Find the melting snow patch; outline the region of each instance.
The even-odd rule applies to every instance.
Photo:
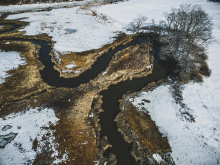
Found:
[[[94,114],[92,112],[89,116],[89,117],[93,118],[94,116]]]
[[[95,165],[99,165],[99,161],[94,161]]]
[[[219,102],[213,103],[211,100],[210,104],[206,103],[206,108],[200,103],[199,99],[201,99],[202,95],[195,96],[195,94],[187,95],[186,99],[191,102],[187,105],[192,109],[192,113],[195,118],[195,122],[189,122],[181,119],[181,115],[179,111],[180,107],[174,100],[170,91],[170,86],[161,86],[151,91],[146,92],[142,92],[136,97],[135,97],[132,103],[135,107],[141,111],[144,109],[148,111],[152,119],[158,127],[160,132],[167,138],[172,149],[171,155],[176,164],[204,164],[204,162],[210,162],[206,164],[217,164],[219,159],[220,151],[220,130],[218,129],[220,125],[220,113],[217,109],[220,107]],[[150,101],[149,103],[145,103],[142,105],[144,99]],[[203,101],[208,100],[205,96]],[[216,99],[217,102],[217,96]]]
[[[159,163],[162,161],[163,161],[163,160],[159,154],[154,154],[152,155],[155,160]]]
[[[33,149],[33,143],[34,139],[38,139],[39,144],[42,139],[43,135],[44,135],[49,132],[53,132],[49,129],[49,123],[54,124],[58,121],[58,117],[57,119],[54,112],[52,109],[45,109],[39,110],[39,108],[34,108],[36,109],[31,109],[25,112],[20,112],[16,114],[11,114],[5,117],[4,119],[0,118],[0,126],[4,128],[8,125],[12,126],[11,128],[6,130],[2,130],[2,128],[0,128],[0,137],[2,137],[3,137],[3,141],[2,138],[0,138],[2,144],[3,143],[7,143],[4,148],[0,148],[0,159],[2,164],[25,164],[28,162],[32,164],[34,159],[35,159],[37,153]],[[9,139],[11,141],[10,142],[5,140]],[[38,152],[41,152],[39,148],[38,147]],[[49,139],[50,143],[54,143]],[[46,129],[43,128],[48,128]]]
[[[106,74],[108,72],[106,71],[102,73],[102,76]]]
[[[72,64],[66,65],[66,68],[70,69],[76,67],[77,66],[74,62],[73,60],[71,63]]]
[[[151,69],[153,64],[151,64],[146,67],[147,69]]]
[[[12,52],[14,51],[9,52],[5,52],[0,50],[0,60],[1,58],[0,63],[0,84],[4,82],[6,78],[10,76],[10,75],[6,72],[12,69],[14,69],[18,67],[19,65],[23,65],[27,64],[25,63],[23,58],[21,58],[20,54],[17,52]]]

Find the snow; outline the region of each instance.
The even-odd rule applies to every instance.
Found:
[[[12,69],[14,69],[18,67],[20,65],[24,65],[27,63],[23,60],[25,59],[20,56],[20,53],[11,51],[9,52],[7,52],[0,50],[0,60],[1,58],[0,63],[0,84],[1,84],[6,80],[4,79],[10,76],[7,72],[8,71]]]
[[[163,160],[159,154],[154,154],[152,155],[155,160],[159,163]]]
[[[215,10],[216,13],[218,9],[219,11],[220,4],[218,3],[208,3],[207,1],[193,0],[175,1],[177,0],[159,0],[155,1],[137,0],[128,0],[130,1],[114,4],[110,4],[101,6],[96,12],[101,13],[111,17],[111,18],[120,23],[120,27],[122,31],[126,31],[126,29],[131,21],[139,15],[142,15],[148,17],[149,24],[153,18],[156,22],[157,21],[161,20],[164,12],[168,12],[170,11],[172,7],[176,8],[180,6],[180,4],[186,4],[186,3],[194,5],[194,4],[198,4],[202,6],[205,9],[209,8],[211,12],[211,10]]]
[[[217,113],[210,109],[203,108],[201,109],[200,105],[196,102],[194,102],[195,106],[199,106],[191,110],[195,118],[196,122],[190,122],[183,119],[179,111],[180,107],[175,102],[170,91],[169,86],[160,86],[153,91],[145,92],[141,92],[138,97],[134,98],[134,102],[131,98],[130,100],[134,106],[138,107],[138,109],[142,111],[144,110],[140,107],[144,107],[149,113],[153,121],[155,121],[161,133],[168,138],[169,143],[171,147],[172,151],[171,155],[174,160],[176,164],[216,164],[220,154],[220,130],[218,129],[220,125],[220,112]],[[146,104],[143,106],[137,104],[143,102],[142,99],[150,100],[150,103],[144,103]],[[219,110],[220,105],[216,106]],[[190,96],[193,100],[194,96]]]
[[[71,52],[79,52],[93,49],[97,49],[101,47],[106,44],[113,42],[114,38],[112,37],[116,36],[116,33],[112,33],[118,30],[117,26],[110,20],[105,21],[103,18],[99,17],[92,16],[92,11],[88,10],[82,10],[77,7],[72,8],[54,9],[50,11],[40,12],[34,12],[9,15],[6,19],[19,19],[24,18],[21,20],[26,21],[31,23],[23,29],[20,29],[20,31],[25,31],[27,35],[35,35],[43,33],[47,33],[50,36],[52,36],[52,40],[56,42],[54,45],[54,51],[63,54]],[[67,32],[67,29],[71,29],[75,31],[72,33]]]
[[[92,112],[89,116],[89,117],[93,118],[94,116],[94,114]]]
[[[104,71],[102,74],[102,76],[106,74],[107,72],[108,71]]]
[[[49,128],[49,121],[50,123],[55,125],[59,119],[57,118],[56,117],[53,109],[45,109],[35,108],[29,110],[25,112],[20,112],[16,114],[13,113],[3,118],[0,118],[0,135],[6,135],[12,132],[17,134],[17,135],[14,140],[13,140],[8,144],[6,145],[4,149],[0,149],[0,162],[3,164],[11,164],[9,165],[18,164],[25,164],[29,161],[33,163],[33,159],[34,160],[36,156],[36,152],[32,149],[33,142],[37,137],[38,142],[42,143],[45,141],[42,141],[42,136],[49,132],[53,134],[52,130],[48,129],[48,130],[43,128]],[[49,141],[54,151],[54,145],[53,138],[55,137],[49,137],[47,140]],[[4,131],[2,129],[5,125],[9,125],[13,127]],[[38,152],[40,152],[40,150],[38,147]]]
[[[72,64],[66,65],[66,68],[70,69],[77,66],[74,62],[73,60],[71,63]]]
[[[201,5],[204,10],[209,13],[213,20],[214,26],[213,33],[216,41],[211,44],[208,49],[208,55],[209,57],[208,64],[212,71],[211,77],[205,78],[203,84],[191,83],[184,86],[183,95],[183,102],[191,109],[190,112],[195,118],[195,122],[190,122],[183,119],[179,111],[181,107],[176,104],[170,91],[170,86],[161,86],[152,91],[146,92],[141,92],[139,96],[131,100],[135,107],[140,107],[139,103],[144,99],[150,100],[150,103],[145,103],[145,107],[158,127],[160,132],[167,137],[172,150],[171,155],[176,164],[209,164],[216,165],[220,160],[220,104],[219,100],[220,94],[220,71],[219,64],[220,58],[218,50],[220,45],[220,17],[219,13],[220,3],[210,3],[206,1],[196,0],[187,0],[183,1],[169,0],[148,1],[144,0],[130,0],[127,2],[122,2],[115,4],[104,5],[98,8],[92,8],[97,14],[107,18],[107,22],[99,17],[95,17],[91,15],[91,10],[82,11],[77,7],[61,9],[54,9],[50,11],[26,13],[11,15],[6,19],[16,19],[25,18],[22,20],[30,22],[30,25],[20,30],[26,32],[27,35],[33,35],[46,33],[52,36],[52,40],[56,42],[54,46],[54,52],[65,53],[72,51],[77,52],[99,48],[104,44],[110,43],[114,40],[111,38],[116,35],[115,31],[126,31],[128,24],[136,17],[140,14],[148,17],[148,24],[152,18],[158,21],[162,19],[163,12],[169,11],[173,7],[178,7],[182,3],[197,4]],[[26,159],[13,144],[20,135],[18,134],[15,139],[5,147],[6,152],[0,152],[1,161],[22,162],[22,159]],[[0,12],[27,10],[46,7],[45,3],[44,5],[28,6],[18,6],[0,7]],[[17,59],[18,55],[14,55],[15,59],[5,56],[1,59],[7,58],[14,66],[7,65],[3,70],[8,70],[19,65]],[[37,154],[30,149],[30,143],[24,143],[28,157],[31,159]],[[153,154],[155,161],[162,161],[157,153]],[[1,66],[0,74],[2,78],[2,66],[6,63],[1,61]],[[73,29],[74,33],[67,33],[67,29]],[[23,122],[23,120],[19,120],[13,124]],[[29,131],[37,131],[37,128]],[[6,153],[10,153],[11,159]],[[11,123],[6,122],[3,126]],[[17,158],[16,154],[22,155]],[[15,129],[19,133],[13,125],[12,129]],[[26,128],[22,125],[21,129]],[[10,133],[9,129],[5,132]],[[100,162],[94,161],[98,164]],[[18,139],[22,142],[22,139]]]
[[[151,64],[146,67],[147,69],[151,69],[153,65]]]

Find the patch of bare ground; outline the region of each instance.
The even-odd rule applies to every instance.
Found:
[[[159,164],[174,164],[170,155],[171,149],[169,144],[167,138],[162,135],[159,131],[157,126],[147,111],[143,106],[143,111],[139,111],[129,100],[128,98],[133,98],[137,96],[140,92],[135,92],[133,93],[125,94],[120,101],[119,99],[121,112],[117,116],[115,119],[118,127],[118,131],[122,134],[125,140],[129,143],[133,143],[132,149],[131,153],[135,160],[140,162],[140,164],[158,164],[158,162],[153,158],[153,154],[159,154],[163,160]],[[151,83],[142,89],[142,91],[147,91],[152,90],[162,83],[164,81],[160,81],[157,83]],[[150,103],[150,100],[141,100],[144,101],[140,104],[146,104]]]
[[[104,45],[104,46],[100,48],[82,52],[76,52],[74,53],[72,52],[68,54],[61,54],[57,52],[51,52],[52,60],[55,64],[54,69],[55,69],[60,72],[60,77],[69,78],[74,78],[78,76],[84,72],[88,69],[90,69],[93,64],[97,61],[97,58],[101,56],[105,53],[109,51],[110,49],[114,50],[118,45],[125,45],[130,42],[132,41],[132,37],[127,35],[123,33],[122,33],[118,35],[113,43]],[[65,66],[72,64],[74,61],[75,66],[70,69]],[[65,70],[68,70],[68,72],[65,72]]]
[[[11,69],[13,70],[8,70],[7,72],[10,76],[6,78],[5,82],[1,84],[0,85],[0,89],[1,97],[0,104],[17,100],[20,100],[26,97],[40,93],[45,90],[51,87],[45,83],[41,78],[40,72],[44,67],[42,63],[38,60],[38,54],[40,47],[29,42],[19,41],[21,42],[14,41],[10,41],[4,40],[6,41],[0,41],[0,49],[6,51],[14,51],[19,52],[21,57],[25,59],[26,64],[25,65],[21,65],[17,68]],[[6,44],[4,43],[9,42]]]

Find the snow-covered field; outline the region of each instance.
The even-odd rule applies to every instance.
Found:
[[[0,60],[1,58],[0,63],[0,84],[2,84],[8,76],[10,76],[7,72],[8,70],[15,69],[20,65],[24,65],[26,64],[25,59],[22,58],[18,52],[9,52],[1,51],[0,49]]]
[[[49,123],[55,125],[59,119],[56,117],[53,109],[46,109],[34,108],[36,109],[31,109],[25,112],[14,114],[14,113],[7,116],[4,119],[0,118],[0,140],[0,144],[4,143],[4,139],[1,136],[6,135],[12,133],[17,134],[13,140],[6,145],[4,149],[0,148],[0,164],[7,165],[23,164],[29,162],[31,165],[36,157],[37,153],[40,153],[45,141],[41,139],[48,133],[53,134],[53,131],[49,129]],[[56,152],[55,145],[56,145],[53,141],[53,136],[47,137],[47,142],[49,142],[52,149],[55,153],[51,156],[56,157]],[[33,148],[33,141],[37,138],[39,146],[36,148],[36,152]],[[2,129],[6,126],[8,126],[8,129]],[[57,159],[56,162],[60,162]]]
[[[25,31],[27,35],[35,35],[43,33],[46,33],[53,37],[52,40],[56,42],[54,46],[54,51],[64,54],[70,52],[79,52],[93,49],[97,49],[108,43],[112,42],[115,39],[111,38],[117,35],[114,32],[118,30],[112,22],[112,20],[107,20],[107,21],[100,17],[92,16],[92,11],[88,9],[89,10],[84,10],[78,9],[81,7],[74,7],[72,8],[54,9],[52,11],[38,12],[26,13],[11,15],[6,19],[15,19],[24,18],[23,21],[30,22],[30,25],[19,31]]]

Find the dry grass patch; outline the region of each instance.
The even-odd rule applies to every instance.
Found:
[[[110,64],[109,70],[108,71],[108,75],[109,75],[117,71],[129,69],[136,70],[140,69],[149,64],[153,63],[153,57],[152,59],[150,55],[149,49],[152,49],[150,44],[139,44],[141,45],[132,46],[128,48],[118,52],[113,58],[113,59]]]
[[[51,124],[50,129],[55,131],[54,132],[52,136],[55,138],[54,143],[57,144],[56,150],[58,151],[58,155],[55,158],[62,159],[64,154],[67,159],[62,161],[60,164],[83,165],[91,165],[95,164],[94,160],[97,155],[96,139],[91,134],[90,136],[89,130],[85,127],[83,119],[81,122],[70,122],[65,116],[61,115],[56,116],[60,119],[56,125],[52,125]],[[48,157],[44,157],[48,152],[49,151],[45,151],[39,154],[38,154],[35,160],[35,164],[43,163],[44,162],[49,160],[47,159],[51,159],[48,154]],[[47,135],[50,136],[52,135]]]
[[[41,78],[40,72],[44,67],[42,63],[38,60],[38,52],[40,48],[39,46],[34,45],[30,42],[26,42],[22,41],[19,42],[15,41],[10,41],[10,43],[5,45],[6,41],[0,41],[0,49],[6,51],[14,51],[19,52],[21,56],[25,59],[26,64],[25,65],[21,65],[17,68],[7,71],[7,72],[10,76],[6,78],[5,82],[1,84],[0,85],[0,89],[2,100],[1,98],[0,104],[3,100],[5,101],[9,101],[18,100],[43,91],[50,87],[50,86],[43,82]]]
[[[162,133],[160,133],[154,121],[153,122],[150,116],[147,112],[141,112],[136,109],[133,105],[132,103],[128,102],[125,106],[125,111],[123,111],[123,113],[125,116],[128,122],[128,124],[135,133],[136,133],[137,141],[141,143],[141,145],[145,146],[151,154],[163,152],[161,153],[165,153],[171,150],[170,146],[168,142],[167,138],[163,137]]]

